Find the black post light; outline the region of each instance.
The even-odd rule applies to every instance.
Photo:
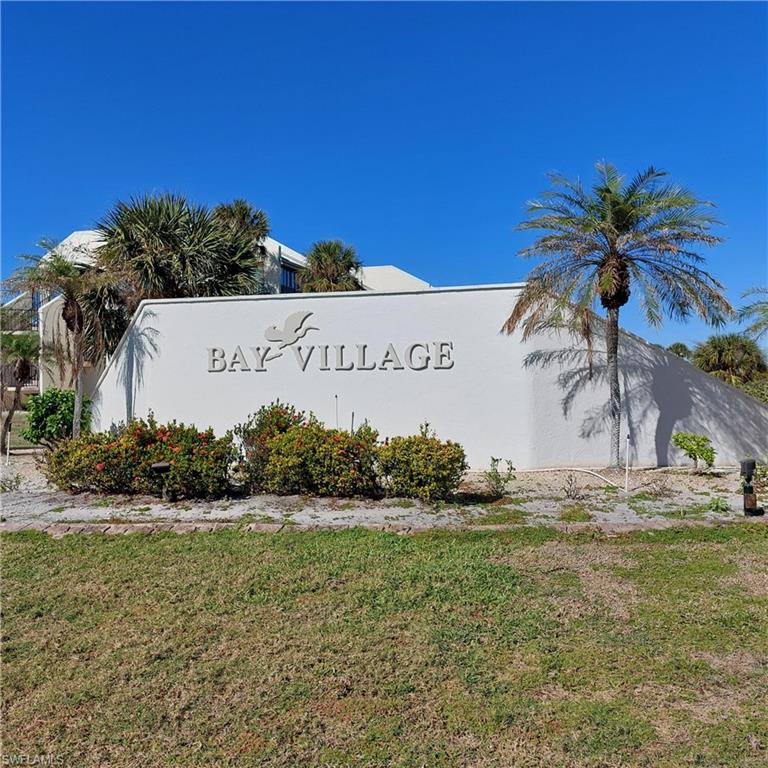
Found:
[[[171,466],[169,462],[159,462],[151,464],[151,471],[160,476],[162,483],[162,501],[171,502],[175,501],[175,494],[169,492],[167,487],[166,476],[170,472]]]
[[[757,497],[752,482],[756,469],[756,461],[752,459],[741,461],[741,475],[743,479],[743,492],[744,500],[743,504],[745,516],[751,517],[764,515],[765,510],[761,507],[757,507]]]

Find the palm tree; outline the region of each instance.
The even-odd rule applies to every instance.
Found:
[[[229,203],[219,204],[213,208],[213,215],[221,224],[230,228],[237,234],[242,234],[249,238],[253,248],[263,256],[267,255],[264,241],[270,232],[270,226],[267,214],[262,210],[254,208],[246,199],[236,199]]]
[[[104,242],[97,250],[96,266],[112,276],[114,307],[109,320],[102,318],[104,327],[112,326],[114,331],[106,345],[111,352],[138,305],[143,299],[238,295],[264,292],[263,268],[266,252],[263,243],[269,232],[267,216],[242,199],[212,209],[189,202],[184,196],[166,195],[145,196],[116,204],[97,226]]]
[[[749,290],[742,294],[742,298],[749,296],[757,296],[764,297],[747,304],[738,311],[738,317],[740,321],[751,321],[750,325],[746,328],[746,332],[755,339],[760,339],[768,330],[768,287],[757,287]]]
[[[23,385],[30,377],[34,367],[38,364],[40,348],[39,338],[36,333],[15,333],[8,332],[0,334],[0,349],[3,367],[8,366],[14,380],[15,390],[12,403],[2,425],[2,431],[0,435],[0,455],[6,453],[8,437],[14,415],[21,405],[21,397]],[[6,391],[6,385],[3,381],[2,388],[2,397],[4,402]]]
[[[667,351],[668,351],[685,360],[690,361],[691,359],[692,353],[689,347],[685,344],[681,342],[675,342],[667,347]]]
[[[61,295],[61,319],[72,342],[69,362],[72,367],[72,378],[75,384],[75,396],[72,431],[74,438],[80,435],[83,394],[83,374],[86,356],[86,336],[101,338],[98,317],[88,316],[84,309],[87,299],[113,278],[109,275],[74,263],[50,244],[44,241],[39,246],[49,251],[44,257],[26,256],[22,257],[31,264],[18,270],[9,280],[9,284],[19,291],[39,292],[49,296]]]
[[[306,265],[300,269],[297,276],[301,292],[325,292],[362,290],[362,285],[357,275],[362,266],[353,247],[345,244],[341,240],[317,241],[306,255]]]
[[[693,353],[693,363],[701,369],[735,386],[750,382],[768,370],[763,352],[755,341],[740,334],[714,335],[697,346]]]
[[[650,166],[628,183],[613,166],[603,163],[596,165],[598,180],[590,190],[557,174],[550,175],[552,188],[527,208],[531,218],[519,224],[519,229],[546,232],[521,252],[522,256],[544,259],[530,272],[528,281],[502,330],[509,334],[522,326],[523,338],[554,328],[564,328],[585,339],[590,356],[596,328],[604,329],[611,424],[610,461],[613,466],[619,465],[621,406],[618,369],[619,313],[635,288],[648,323],[659,326],[664,314],[681,321],[694,314],[717,326],[734,311],[723,295],[723,286],[700,267],[704,259],[693,249],[717,244],[722,240],[709,232],[716,220],[702,210],[710,204],[698,199],[683,187],[662,181],[667,174]],[[607,317],[599,318],[595,312],[598,300]]]

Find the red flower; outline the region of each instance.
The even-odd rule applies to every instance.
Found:
[[[104,470],[105,466],[104,462],[100,462],[95,465],[95,470],[100,472]]]

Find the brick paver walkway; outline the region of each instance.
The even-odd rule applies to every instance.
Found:
[[[271,533],[313,531],[339,531],[354,527],[394,533],[401,535],[420,533],[436,529],[429,527],[418,527],[394,524],[328,525],[289,525],[274,523],[251,523],[243,525],[224,522],[157,522],[135,523],[24,523],[6,522],[0,524],[0,533],[38,530],[57,538],[72,534],[89,534],[124,535],[133,533],[154,534],[171,532],[179,534],[208,533],[230,529],[237,529],[243,532]],[[559,523],[549,526],[563,532],[570,533],[593,531],[609,535],[615,535],[642,530],[660,530],[673,527],[692,526],[710,526],[718,524],[708,520],[695,521],[677,520],[646,520],[636,523],[619,523],[591,522],[566,524]],[[459,531],[509,531],[523,527],[519,525],[462,525],[441,529]],[[752,523],[768,524],[768,517],[749,518]]]

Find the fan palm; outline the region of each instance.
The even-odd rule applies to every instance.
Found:
[[[211,209],[189,202],[185,197],[174,195],[143,196],[116,204],[97,226],[104,242],[97,250],[97,266],[112,276],[116,304],[109,323],[115,330],[107,346],[113,350],[115,336],[119,339],[136,307],[143,299],[239,295],[263,292],[264,239],[270,230],[266,215],[242,200]]]
[[[264,256],[267,252],[263,242],[270,232],[270,227],[267,215],[263,210],[256,209],[245,199],[236,199],[230,203],[220,204],[214,207],[213,212],[215,219],[223,225],[228,227],[238,235],[243,235],[249,239],[254,250]]]
[[[11,427],[14,414],[21,407],[21,397],[23,385],[30,377],[34,368],[39,362],[40,343],[38,335],[34,333],[15,333],[7,332],[0,334],[0,352],[3,368],[7,367],[14,381],[14,396],[10,407],[3,422],[0,437],[0,454],[5,454],[7,447],[8,435]],[[2,383],[2,397],[4,402],[6,382]]]
[[[760,339],[768,330],[768,287],[757,287],[749,290],[742,295],[742,299],[751,296],[755,296],[762,297],[742,307],[738,312],[738,318],[742,321],[750,321],[750,324],[746,327],[746,332],[755,339]]]
[[[697,367],[722,379],[730,384],[737,386],[751,381],[767,370],[765,356],[756,341],[739,334],[724,334],[712,336],[697,346],[693,353],[693,362]]]
[[[685,344],[681,342],[675,342],[667,347],[667,351],[668,351],[685,360],[690,361],[692,353],[689,347]]]
[[[353,247],[345,244],[341,240],[317,241],[306,255],[306,265],[300,269],[297,276],[301,292],[320,292],[351,291],[362,290],[362,285],[356,275],[362,266]]]
[[[694,314],[717,326],[733,311],[723,294],[723,286],[700,267],[704,259],[693,249],[722,241],[709,230],[717,221],[703,210],[708,204],[680,186],[663,181],[667,174],[650,166],[628,183],[612,165],[601,163],[596,166],[598,180],[590,190],[555,173],[550,176],[552,187],[542,198],[529,204],[530,218],[519,225],[519,229],[546,232],[521,252],[522,256],[544,259],[530,272],[528,281],[502,330],[510,334],[521,326],[524,339],[547,329],[564,328],[585,339],[590,356],[596,329],[604,329],[610,401],[610,461],[615,467],[619,462],[621,402],[618,371],[619,313],[635,289],[646,319],[651,325],[660,326],[664,314],[681,321]],[[595,313],[598,301],[607,314],[604,320]]]

